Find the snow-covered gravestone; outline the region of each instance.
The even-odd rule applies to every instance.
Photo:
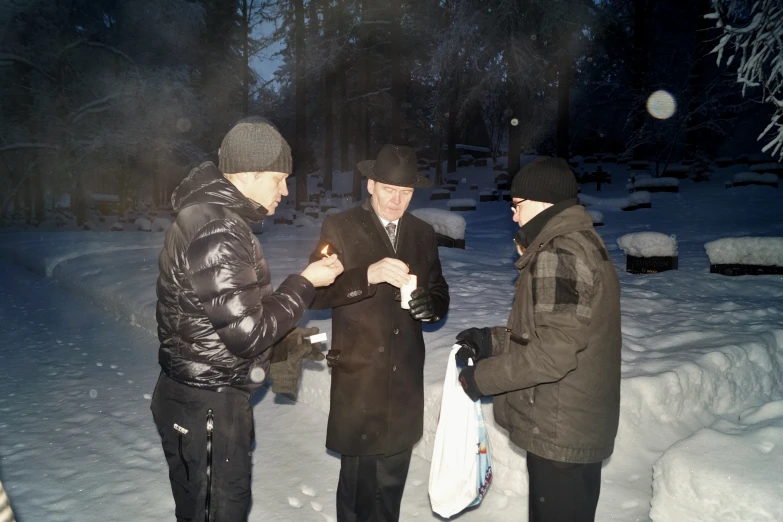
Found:
[[[626,272],[638,274],[652,274],[670,270],[676,270],[678,266],[678,257],[677,242],[675,237],[656,232],[638,232],[624,235],[617,239],[618,246],[627,255]]]
[[[151,223],[148,219],[144,218],[137,218],[133,223],[136,230],[141,231],[146,231],[148,232],[152,230]]]
[[[438,246],[442,246],[454,248],[465,248],[465,235],[466,221],[462,216],[453,212],[446,210],[430,208],[422,208],[411,211],[413,215],[427,222],[434,228]]]
[[[170,225],[171,225],[171,221],[169,219],[161,217],[157,217],[151,224],[151,232],[166,232]]]
[[[737,237],[735,238],[724,238],[709,242],[704,245],[710,261],[710,272],[729,276],[750,275],[783,274],[783,237]]]
[[[587,210],[587,212],[590,216],[594,227],[604,226],[604,217],[603,213],[597,210]]]
[[[643,208],[651,208],[651,196],[650,192],[645,190],[646,191],[636,191],[630,195],[620,208],[624,211],[631,211]]]
[[[471,198],[464,198],[460,199],[456,199],[448,201],[447,206],[449,210],[454,211],[472,211],[476,210],[476,201]]]
[[[279,210],[275,212],[275,216],[273,222],[275,224],[280,224],[293,225],[296,215],[294,211],[290,210]]]
[[[494,201],[498,201],[498,196],[496,191],[492,189],[486,189],[479,192],[479,201],[482,202]]]
[[[771,186],[777,188],[779,180],[777,175],[769,173],[763,174],[752,172],[744,172],[733,175],[733,186],[745,186],[754,184]]]
[[[450,195],[451,191],[447,189],[433,189],[430,194],[430,200],[450,199]]]

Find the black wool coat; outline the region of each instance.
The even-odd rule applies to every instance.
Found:
[[[252,392],[261,386],[270,364],[271,346],[291,330],[301,318],[314,296],[314,286],[301,275],[291,275],[274,291],[271,285],[271,276],[259,242],[251,230],[250,223],[260,221],[266,212],[263,207],[257,208],[230,183],[211,162],[205,162],[190,173],[172,194],[172,205],[179,215],[167,231],[160,256],[156,314],[160,344],[159,361],[163,372],[173,380],[196,388],[211,389],[228,386]],[[262,368],[264,373],[256,371],[251,380],[251,370]]]
[[[439,322],[448,310],[449,298],[448,286],[443,276],[433,226],[406,212],[398,223],[396,253],[368,199],[363,205],[326,218],[322,226],[320,241],[310,260],[320,259],[321,249],[328,243],[330,253],[337,253],[345,269],[332,286],[317,289],[313,309],[333,308],[331,350],[339,350],[339,358],[332,370],[330,411],[328,422],[326,448],[344,455],[393,455],[412,447],[422,436],[424,392],[423,377],[425,350],[421,322],[413,319],[408,309],[401,309],[398,289],[386,283],[371,286],[367,280],[367,270],[370,265],[386,257],[397,258],[408,264],[418,279],[418,286],[428,289],[434,302],[434,316],[430,322]]]

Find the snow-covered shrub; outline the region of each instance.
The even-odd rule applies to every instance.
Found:
[[[331,208],[325,211],[325,216],[330,216],[341,212],[342,210],[339,208]]]
[[[148,219],[144,218],[138,218],[133,223],[136,230],[143,231],[152,231],[151,223]]]
[[[617,239],[617,243],[620,248],[626,255],[630,256],[647,258],[652,257],[673,257],[678,255],[677,243],[675,235],[668,235],[656,232],[638,232],[621,236]]]
[[[82,227],[85,230],[93,231],[98,230],[98,225],[94,221],[90,220],[84,223]]]
[[[165,232],[171,224],[170,220],[166,218],[158,217],[151,224],[151,230],[154,232]]]
[[[708,242],[704,246],[711,264],[731,264],[773,266],[783,266],[783,237],[729,237]]]
[[[466,224],[465,218],[460,215],[450,211],[446,210],[430,208],[422,208],[411,211],[412,214],[432,225],[436,233],[446,236],[453,239],[464,239]]]
[[[121,223],[117,221],[117,222],[112,223],[111,227],[111,231],[123,231],[124,229],[124,225]]]

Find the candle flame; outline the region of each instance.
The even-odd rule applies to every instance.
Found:
[[[321,250],[321,254],[325,256],[329,255],[328,254],[328,245],[327,245]]]

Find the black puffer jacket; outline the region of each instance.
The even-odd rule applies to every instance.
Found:
[[[207,162],[192,170],[172,195],[172,205],[179,214],[166,233],[164,246],[159,258],[158,298],[156,314],[160,344],[159,362],[165,374],[176,381],[196,387],[211,389],[226,386],[252,391],[262,386],[256,370],[250,379],[251,368],[260,367],[268,374],[271,346],[294,327],[314,298],[314,286],[301,275],[290,275],[275,292],[271,288],[269,270],[258,241],[248,224],[260,221],[266,212],[263,207],[257,208],[224,177],[213,163]]]

